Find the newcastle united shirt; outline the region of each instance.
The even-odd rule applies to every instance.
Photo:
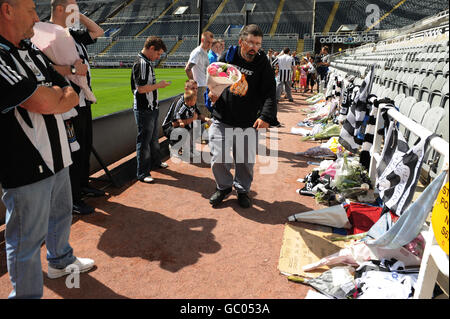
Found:
[[[157,90],[144,94],[139,93],[137,89],[140,86],[152,85],[156,84],[156,78],[154,70],[151,61],[140,52],[136,61],[133,66],[131,78],[131,88],[134,95],[134,110],[144,110],[148,109],[153,110],[158,109],[158,92]]]
[[[21,48],[17,48],[7,40],[0,36],[0,90],[1,94],[0,105],[0,182],[5,189],[15,188],[31,184],[40,181],[53,175],[72,164],[71,155],[64,123],[60,115],[46,115],[29,112],[20,105],[31,97],[40,86],[58,86],[63,88],[69,85],[64,78],[55,71],[46,57],[29,43],[22,41]]]

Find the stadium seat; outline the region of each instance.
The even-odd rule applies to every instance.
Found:
[[[388,75],[387,79],[385,83],[385,86],[388,88],[392,88],[394,84],[394,82],[397,76],[397,71],[390,71]]]
[[[380,83],[382,75],[384,71],[384,70],[380,68],[381,69],[376,69],[375,71],[374,78],[374,82],[378,84]]]
[[[429,99],[431,91],[432,86],[436,79],[434,75],[429,75],[431,76],[426,77],[422,83],[421,86],[419,93],[418,100],[421,101],[429,101]]]
[[[421,125],[425,128],[432,132],[436,132],[438,126],[445,114],[445,110],[443,108],[439,107],[432,107],[427,111],[422,120]]]
[[[434,76],[443,75],[444,70],[446,63],[444,62],[438,62],[435,66],[433,72]]]
[[[447,62],[449,61],[449,57],[447,53],[446,52],[442,52],[439,54],[438,61],[439,62]]]
[[[424,101],[420,101],[413,106],[410,113],[409,118],[419,124],[423,121],[425,114],[429,111],[430,107],[429,103]],[[406,132],[405,137],[408,142],[409,146],[412,147],[417,141],[417,135],[412,132]]]
[[[444,114],[435,131],[436,134],[442,137],[445,141],[449,142],[449,112],[448,103],[447,106],[444,110]],[[444,159],[440,154],[436,152],[431,158],[435,160],[437,164],[433,163],[429,163],[427,164],[431,166],[431,168],[429,172],[431,178],[435,178],[437,176],[437,172],[441,171],[442,167],[444,163]]]
[[[435,44],[433,44],[429,46],[427,50],[427,53],[432,53],[436,51],[437,45]]]
[[[414,73],[419,74],[420,74],[422,69],[422,64],[423,66],[424,62],[418,61],[416,61],[414,66]]]
[[[394,99],[399,95],[398,92],[391,90],[391,91],[387,93],[386,97],[387,97],[392,100],[396,100]]]
[[[428,75],[434,74],[436,68],[438,64],[438,62],[430,62],[432,63],[428,64],[426,72],[427,76]]]
[[[406,79],[404,83],[402,85],[401,92],[408,96],[412,96],[414,82],[416,78],[416,74],[409,74]]]
[[[421,65],[420,62],[410,62],[409,65],[409,70],[408,70],[410,73],[419,72],[420,70]]]
[[[377,96],[379,100],[380,99],[381,99],[380,97],[382,92],[386,89],[385,88],[383,85],[379,85],[376,90],[373,90],[372,93],[373,94]]]
[[[440,107],[442,102],[443,97],[442,96],[442,91],[444,90],[444,86],[448,86],[449,83],[448,80],[441,75],[437,77],[435,81],[433,83],[429,91],[429,102],[432,108],[433,107]]]
[[[419,101],[419,95],[422,83],[426,77],[426,75],[424,74],[418,74],[420,75],[415,75],[413,84],[412,89],[410,95],[415,97],[417,101],[418,99]]]
[[[404,87],[407,85],[408,81],[409,77],[410,79],[411,73],[409,72],[405,72],[402,77],[400,81],[397,86],[397,92],[400,93],[405,93],[406,95]]]
[[[398,94],[394,99],[394,103],[396,107],[399,107],[403,102],[406,98],[406,95],[402,93],[403,94]]]
[[[407,97],[407,98],[403,100],[399,106],[399,110],[401,114],[406,115],[404,116],[409,117],[412,109],[414,105],[418,104],[417,103],[416,99],[413,97]],[[403,125],[399,125],[399,129],[402,134],[406,137],[407,132],[406,129]]]
[[[445,138],[444,136],[445,134],[441,125],[446,122],[448,124],[448,111],[440,107],[431,108],[425,115],[421,125],[425,128],[432,132]],[[433,150],[426,154],[422,168],[422,176],[428,179],[436,177],[436,168],[440,166],[442,161],[441,157],[439,153]],[[447,141],[448,139],[448,126],[447,128]],[[446,121],[444,117],[447,117]]]
[[[405,75],[405,73],[403,72],[401,72],[397,74],[397,76],[392,85],[392,89],[393,91],[398,93],[399,89],[399,88],[402,84],[403,79]]]
[[[399,106],[399,112],[404,115],[408,117],[410,116],[411,110],[413,106],[417,103],[417,100],[413,97],[409,96],[411,97],[406,97],[401,103]]]
[[[449,63],[447,62],[444,67],[442,71],[443,75],[448,78],[449,76]]]
[[[417,60],[421,62],[426,62],[427,54],[425,53],[421,53],[417,56]]]
[[[387,89],[385,86],[381,86],[378,90],[375,95],[379,98],[377,99],[383,99],[385,97],[385,93]]]
[[[420,70],[420,74],[427,74],[429,70],[429,66],[431,63],[432,62],[428,62],[422,61],[422,64]]]
[[[447,77],[447,81],[444,85],[441,91],[441,96],[442,98],[440,106],[444,108],[448,107],[449,99],[449,81]]]

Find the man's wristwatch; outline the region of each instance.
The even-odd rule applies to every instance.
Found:
[[[71,74],[74,75],[75,75],[77,71],[75,66],[73,65],[70,66],[71,70]]]

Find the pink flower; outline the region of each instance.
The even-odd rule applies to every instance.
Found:
[[[211,69],[208,69],[208,73],[212,76],[217,76],[217,69],[213,68],[209,68]]]
[[[228,77],[228,74],[224,72],[221,72],[221,74],[220,72],[218,76],[221,77]]]

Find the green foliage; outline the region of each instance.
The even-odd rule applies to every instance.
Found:
[[[323,130],[323,131],[313,136],[307,136],[302,138],[303,141],[307,141],[312,139],[317,140],[324,140],[332,138],[330,137],[335,137],[340,136],[341,129],[339,125],[332,124],[328,124]]]

